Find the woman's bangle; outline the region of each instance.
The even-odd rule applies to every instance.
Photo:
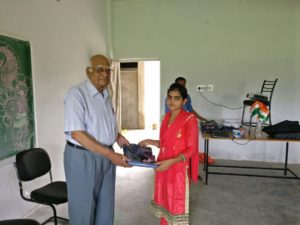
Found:
[[[185,156],[181,153],[179,155],[182,161],[185,162],[186,160]]]

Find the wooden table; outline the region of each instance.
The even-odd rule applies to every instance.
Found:
[[[272,178],[291,179],[296,179],[300,180],[300,179],[288,166],[288,160],[289,142],[300,142],[300,140],[294,139],[275,139],[268,136],[263,132],[260,137],[256,137],[253,135],[253,131],[249,132],[244,138],[233,138],[231,131],[229,134],[229,138],[216,137],[212,137],[212,133],[208,132],[201,132],[204,139],[204,152],[205,158],[204,162],[205,178],[205,184],[208,184],[208,174],[227,175],[243,176],[262,177]],[[245,166],[223,165],[217,164],[208,164],[209,146],[209,140],[224,140],[233,141],[231,140],[237,141],[241,140],[246,141],[252,141],[275,142],[286,142],[285,157],[283,167],[278,168],[270,167],[265,167]],[[267,175],[262,175],[253,173],[244,173],[220,172],[210,171],[209,168],[210,167],[236,168],[259,170],[283,170],[283,176]]]

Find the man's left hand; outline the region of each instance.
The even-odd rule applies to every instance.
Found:
[[[118,135],[117,142],[118,144],[121,148],[125,145],[129,145],[130,144],[128,140],[122,135],[119,133]]]

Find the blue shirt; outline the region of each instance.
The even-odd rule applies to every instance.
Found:
[[[193,111],[193,109],[190,96],[189,95],[188,93],[187,97],[187,101],[185,105],[184,104],[182,108],[186,111],[189,112],[191,112]],[[165,102],[165,113],[169,112],[170,111],[168,105],[167,107],[166,99]]]
[[[64,103],[65,111],[65,125],[64,130],[67,140],[75,144],[79,144],[71,137],[71,131],[85,131],[99,142],[107,146],[111,145],[116,141],[118,132],[115,115],[113,109],[111,101],[110,96],[107,89],[103,90],[103,95],[98,91],[90,81],[91,80],[87,80],[71,88],[67,93],[65,97]]]

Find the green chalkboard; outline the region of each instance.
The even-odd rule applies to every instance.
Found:
[[[31,61],[30,46],[29,42],[20,40],[13,38],[0,35],[0,160],[7,158],[16,154],[18,152],[33,147],[35,142],[34,116],[33,105],[32,72],[31,74]]]

